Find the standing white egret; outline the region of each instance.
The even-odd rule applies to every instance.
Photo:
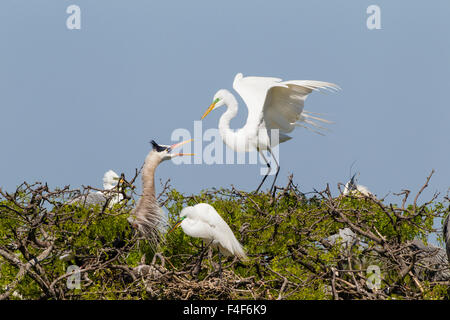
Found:
[[[355,173],[350,180],[351,181],[348,181],[344,187],[343,195],[356,194],[361,194],[365,196],[373,196],[373,195],[367,187],[362,185],[356,184],[356,173]]]
[[[85,205],[94,205],[98,204],[103,205],[109,200],[108,206],[111,207],[115,204],[120,202],[123,198],[123,196],[120,192],[120,185],[123,181],[118,175],[117,173],[112,170],[108,170],[104,175],[103,180],[103,187],[104,191],[89,192],[87,195],[83,195],[76,198],[68,202],[70,204],[79,203]]]
[[[246,123],[240,130],[230,130],[230,122],[238,113],[238,102],[232,93],[225,89],[221,89],[215,94],[213,102],[203,115],[201,119],[205,118],[211,111],[225,105],[228,107],[219,120],[219,130],[222,138],[226,145],[237,152],[245,152],[258,151],[268,166],[268,171],[255,192],[258,192],[271,170],[270,165],[262,151],[267,150],[277,165],[277,169],[271,189],[274,187],[280,167],[272,152],[273,147],[292,138],[286,134],[293,131],[295,127],[303,127],[320,134],[322,133],[305,125],[310,125],[317,129],[326,129],[312,120],[329,123],[330,121],[317,117],[318,114],[303,110],[305,100],[312,91],[321,89],[340,90],[339,86],[327,82],[307,80],[299,80],[283,81],[279,78],[263,77],[243,77],[242,73],[238,73],[234,78],[233,87],[240,95],[248,107],[248,115]],[[271,130],[278,130],[278,139],[274,138]]]
[[[171,153],[172,150],[192,140],[192,139],[169,146],[157,144],[154,140],[151,141],[152,149],[147,156],[142,171],[142,195],[138,202],[136,207],[132,210],[129,222],[145,236],[155,247],[161,238],[161,233],[164,227],[165,220],[164,213],[158,204],[155,192],[154,174],[156,169],[161,162],[180,156],[192,155],[193,154],[181,153]]]
[[[248,259],[242,246],[236,238],[228,225],[211,205],[204,203],[200,203],[194,206],[184,207],[180,214],[180,219],[172,228],[168,233],[170,233],[178,227],[180,226],[186,234],[192,237],[200,238],[204,240],[213,247],[218,248],[219,254],[219,272],[221,275],[221,259],[220,254],[227,256],[235,256],[242,260]]]

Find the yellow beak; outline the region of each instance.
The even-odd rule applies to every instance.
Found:
[[[185,144],[194,140],[195,139],[191,139],[178,143],[171,145],[170,147],[172,150],[181,146]],[[175,155],[179,156],[193,156],[196,154],[192,153],[179,153]]]
[[[178,143],[171,145],[170,147],[172,150],[181,146],[185,144],[194,140],[195,139],[191,139]]]
[[[206,111],[201,118],[202,121],[214,108],[217,102],[218,101],[214,101],[209,107]]]
[[[168,232],[167,234],[169,234],[174,231],[177,227],[179,227],[181,223],[183,220],[182,218],[181,220],[180,220],[177,222],[176,223]]]

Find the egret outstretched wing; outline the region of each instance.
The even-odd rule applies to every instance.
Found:
[[[233,83],[233,87],[235,91],[239,93],[246,105],[248,110],[248,114],[247,123],[253,123],[257,124],[259,121],[262,113],[262,109],[265,101],[268,90],[274,86],[278,85],[283,80],[279,78],[269,77],[258,77],[254,76],[244,77],[242,73],[238,73],[235,77]]]
[[[314,120],[326,123],[330,123],[330,121],[320,118],[309,112],[304,110],[304,103],[308,95],[313,91],[322,89],[335,90],[340,88],[336,85],[328,82],[305,80],[295,80],[291,81],[278,82],[278,85],[272,87],[268,90],[263,107],[262,112],[261,122],[268,129],[277,129],[282,133],[289,133],[297,126],[305,127],[318,133],[321,133],[304,125],[307,124],[311,125],[317,129],[325,129],[315,122]]]
[[[277,129],[283,134],[293,131],[296,126],[300,126],[305,127],[313,131],[319,132],[304,125],[307,124],[311,125],[317,129],[325,129],[313,120],[329,123],[330,121],[315,116],[315,114],[303,110],[305,100],[312,91],[317,91],[321,89],[330,90],[340,90],[339,86],[328,82],[309,80],[297,80],[283,81],[279,78],[269,77],[243,77],[242,73],[238,73],[235,77],[233,84],[233,88],[238,92],[246,104],[248,109],[248,113],[247,124],[257,124],[268,129]]]

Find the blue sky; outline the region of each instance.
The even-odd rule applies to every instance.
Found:
[[[450,141],[448,95],[450,87],[450,43],[448,39],[450,4],[447,0],[423,1],[324,1],[235,1],[117,1],[5,0],[0,2],[0,89],[1,126],[0,187],[11,191],[23,181],[46,181],[51,187],[91,185],[100,188],[103,174],[108,168],[130,176],[141,166],[150,148],[149,139],[168,145],[173,130],[179,128],[193,129],[193,121],[198,120],[211,102],[215,92],[222,87],[231,90],[234,74],[278,77],[288,80],[307,79],[327,81],[340,85],[343,90],[336,94],[311,94],[304,109],[327,114],[327,119],[334,121],[330,133],[323,137],[300,128],[292,133],[293,139],[280,146],[280,185],[286,183],[288,174],[293,173],[295,181],[303,192],[324,188],[328,182],[336,193],[336,183],[348,181],[350,165],[356,160],[353,170],[360,172],[359,182],[380,196],[406,189],[417,192],[432,169],[437,170],[422,200],[428,200],[434,191],[446,193],[450,185]],[[251,192],[259,184],[259,165],[175,165],[167,161],[157,170],[158,179],[171,178],[172,186],[185,193],[195,193],[205,188],[234,186]],[[381,30],[368,30],[366,8],[373,3],[381,7]],[[66,7],[76,3],[81,9],[81,30],[68,30]],[[239,129],[245,122],[247,112],[242,100],[238,98],[240,109],[231,126]],[[203,129],[216,128],[222,110],[216,110],[203,121]],[[391,195],[387,200],[396,201]]]

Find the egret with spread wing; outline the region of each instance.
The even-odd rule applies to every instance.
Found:
[[[155,247],[161,238],[161,232],[164,227],[164,214],[158,203],[155,192],[155,185],[154,181],[155,177],[155,170],[161,162],[180,156],[193,155],[189,153],[172,153],[172,150],[192,140],[192,139],[169,146],[157,144],[154,140],[151,141],[152,149],[147,156],[142,171],[142,195],[138,202],[136,207],[133,210],[129,219],[129,222],[137,229],[138,229]]]
[[[272,148],[278,144],[292,139],[288,134],[298,127],[304,127],[317,133],[322,134],[319,130],[325,129],[315,121],[329,123],[331,122],[316,116],[319,114],[308,112],[303,109],[305,100],[310,93],[322,89],[333,91],[340,90],[339,86],[327,82],[307,80],[299,80],[283,81],[279,78],[263,77],[243,77],[242,73],[238,73],[235,77],[233,87],[240,95],[246,104],[248,111],[247,121],[243,128],[235,131],[230,128],[230,122],[238,113],[238,103],[233,94],[227,90],[221,89],[215,94],[213,102],[203,115],[202,120],[212,111],[226,104],[227,109],[219,120],[219,130],[224,143],[236,152],[243,152],[258,151],[266,163],[269,170],[264,177],[256,191],[257,193],[270,172],[270,165],[262,152],[267,149],[277,166],[275,177],[271,189],[274,187],[280,167],[272,152]],[[279,135],[274,139],[272,130],[278,130]]]
[[[187,235],[205,240],[206,242],[219,249],[219,271],[221,274],[221,263],[220,254],[227,256],[235,256],[245,261],[247,258],[246,254],[242,246],[236,238],[228,225],[213,207],[206,203],[199,203],[198,205],[185,207],[180,214],[180,219],[168,233],[171,232],[180,226]]]

